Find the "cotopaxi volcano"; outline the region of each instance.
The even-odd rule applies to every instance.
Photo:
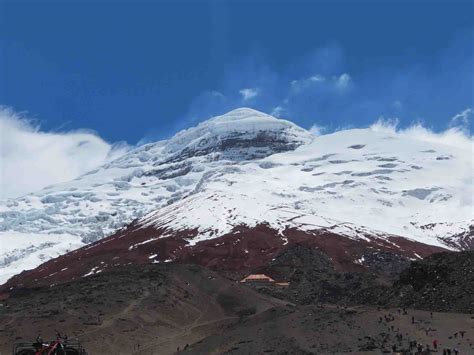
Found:
[[[465,149],[428,140],[401,135],[389,130],[351,129],[317,137],[292,123],[243,107],[180,132],[170,139],[142,146],[103,166],[72,181],[52,186],[20,198],[0,201],[1,281],[50,259],[78,248],[84,247],[23,276],[26,283],[47,283],[94,274],[114,265],[132,262],[157,263],[182,260],[227,269],[262,267],[289,244],[302,243],[322,249],[341,265],[363,266],[366,253],[392,251],[409,258],[419,258],[443,249],[473,249],[473,227],[472,194],[473,190],[472,147]],[[71,266],[79,261],[80,267],[73,272]],[[19,280],[15,277],[7,285],[14,286]]]

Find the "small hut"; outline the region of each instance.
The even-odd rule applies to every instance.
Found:
[[[275,283],[275,280],[268,276],[264,274],[250,274],[239,282],[244,283],[263,284],[265,284]]]

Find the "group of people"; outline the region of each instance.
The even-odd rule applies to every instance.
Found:
[[[440,344],[438,340],[434,339],[431,346],[428,344],[424,345],[415,340],[408,339],[408,353],[419,355],[430,354],[433,352],[440,352],[439,346]],[[379,317],[379,323],[383,323],[388,326],[388,331],[395,331],[394,325],[390,324],[396,320],[395,314],[388,313]],[[406,353],[407,350],[402,350],[401,347],[403,340],[403,336],[397,326],[395,336],[398,344],[393,344],[392,349],[393,353],[397,353],[401,352]],[[442,348],[442,355],[459,355],[461,351],[456,347],[451,348]],[[455,332],[449,339],[457,339],[458,337],[463,338],[466,332],[464,330]],[[403,308],[398,310],[398,315],[408,315],[407,309]],[[425,330],[426,335],[429,336],[431,332],[436,330],[430,327]],[[415,316],[411,315],[411,323],[416,324]],[[433,319],[433,313],[430,311],[430,318]]]

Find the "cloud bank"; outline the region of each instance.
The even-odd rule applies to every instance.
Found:
[[[124,144],[112,145],[93,133],[85,131],[65,132],[43,132],[38,125],[24,115],[16,112],[9,108],[0,106],[0,198],[17,197],[40,189],[49,185],[66,181],[73,179],[119,156],[128,150],[128,146]]]
[[[384,132],[391,135],[397,135],[402,137],[424,141],[437,143],[455,147],[459,149],[465,150],[472,156],[474,149],[474,139],[467,129],[469,122],[468,115],[473,110],[469,108],[454,116],[450,121],[449,128],[440,132],[435,132],[419,123],[415,123],[405,128],[399,128],[399,119],[386,119],[381,117],[368,128],[378,132]],[[459,117],[463,117],[460,121]]]

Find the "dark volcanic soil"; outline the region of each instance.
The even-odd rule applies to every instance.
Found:
[[[24,291],[13,295],[2,305],[0,313],[0,354],[8,354],[13,342],[32,340],[40,333],[45,338],[53,337],[54,328],[82,341],[91,355],[140,354],[172,354],[178,352],[194,354],[314,354],[335,353],[378,354],[396,344],[400,348],[406,348],[409,338],[429,345],[435,338],[444,346],[458,346],[462,355],[474,352],[474,319],[468,314],[434,313],[432,318],[429,312],[408,309],[406,315],[396,310],[365,306],[346,307],[324,304],[296,305],[261,294],[249,287],[223,278],[209,270],[195,266],[170,264],[123,267],[114,271],[93,276],[75,282],[42,289]],[[378,320],[391,313],[394,321]],[[396,338],[398,332],[404,336],[400,343]],[[462,339],[459,331],[466,331]],[[416,323],[410,322],[413,315]],[[458,331],[458,338],[452,337]]]
[[[222,326],[237,321],[240,317],[261,312],[276,306],[283,306],[285,302],[262,296],[253,290],[225,279],[206,269],[196,266],[173,264],[122,267],[111,272],[91,276],[78,281],[42,289],[20,291],[6,301],[0,309],[0,354],[8,354],[14,342],[34,340],[39,333],[46,339],[54,337],[54,329],[67,334],[70,338],[79,337],[91,354],[133,354],[137,348],[154,350],[154,354],[170,354],[179,346],[183,347],[186,343],[190,344],[216,332]]]
[[[274,277],[290,281],[290,286],[285,289],[270,287],[260,287],[261,292],[299,304],[333,303],[349,305],[371,305],[391,307],[407,307],[432,311],[474,313],[474,251],[436,253],[420,261],[411,262],[399,255],[379,252],[365,255],[366,272],[336,271],[328,256],[318,250],[300,246],[290,248],[275,258],[270,265],[263,271]]]
[[[332,353],[379,354],[395,345],[407,349],[408,339],[431,345],[436,338],[441,346],[458,347],[462,354],[474,354],[474,317],[472,311],[474,276],[473,260],[474,252],[442,253],[411,264],[401,256],[377,252],[364,254],[365,272],[352,272],[337,269],[329,257],[320,250],[296,244],[275,257],[267,267],[254,269],[271,273],[281,281],[290,280],[289,288],[248,286],[231,280],[200,266],[174,263],[122,266],[67,283],[36,289],[16,289],[0,308],[0,354],[9,354],[13,342],[33,340],[39,333],[45,338],[53,338],[54,329],[80,339],[91,354],[171,354],[179,351],[192,354],[317,354]],[[384,318],[389,314],[394,317],[390,322]],[[402,334],[403,340],[397,340],[396,334]],[[407,307],[407,313],[402,312],[402,307]]]
[[[390,288],[384,297],[386,304],[395,304],[408,307],[438,311],[452,311],[468,313],[474,313],[474,251],[464,251],[455,253],[451,252],[438,253],[419,261],[412,263],[410,267],[403,271],[400,276],[398,281]]]
[[[338,308],[328,305],[309,305],[305,306],[274,308],[229,325],[217,333],[188,347],[184,353],[195,354],[336,354],[344,353],[355,354],[372,354],[391,353],[394,343],[399,350],[408,348],[408,341],[413,340],[431,347],[433,340],[437,339],[441,347],[458,348],[461,354],[474,354],[474,319],[464,314],[442,313],[433,313],[432,319],[429,312],[407,309],[407,314],[398,314],[398,309],[380,309],[362,306],[358,307]],[[394,316],[394,320],[389,322],[379,320],[390,313]],[[397,338],[397,333],[403,336],[401,342]],[[463,339],[460,335],[460,331],[466,331]],[[412,316],[416,319],[413,325],[411,321]],[[456,338],[452,335],[458,333]]]

